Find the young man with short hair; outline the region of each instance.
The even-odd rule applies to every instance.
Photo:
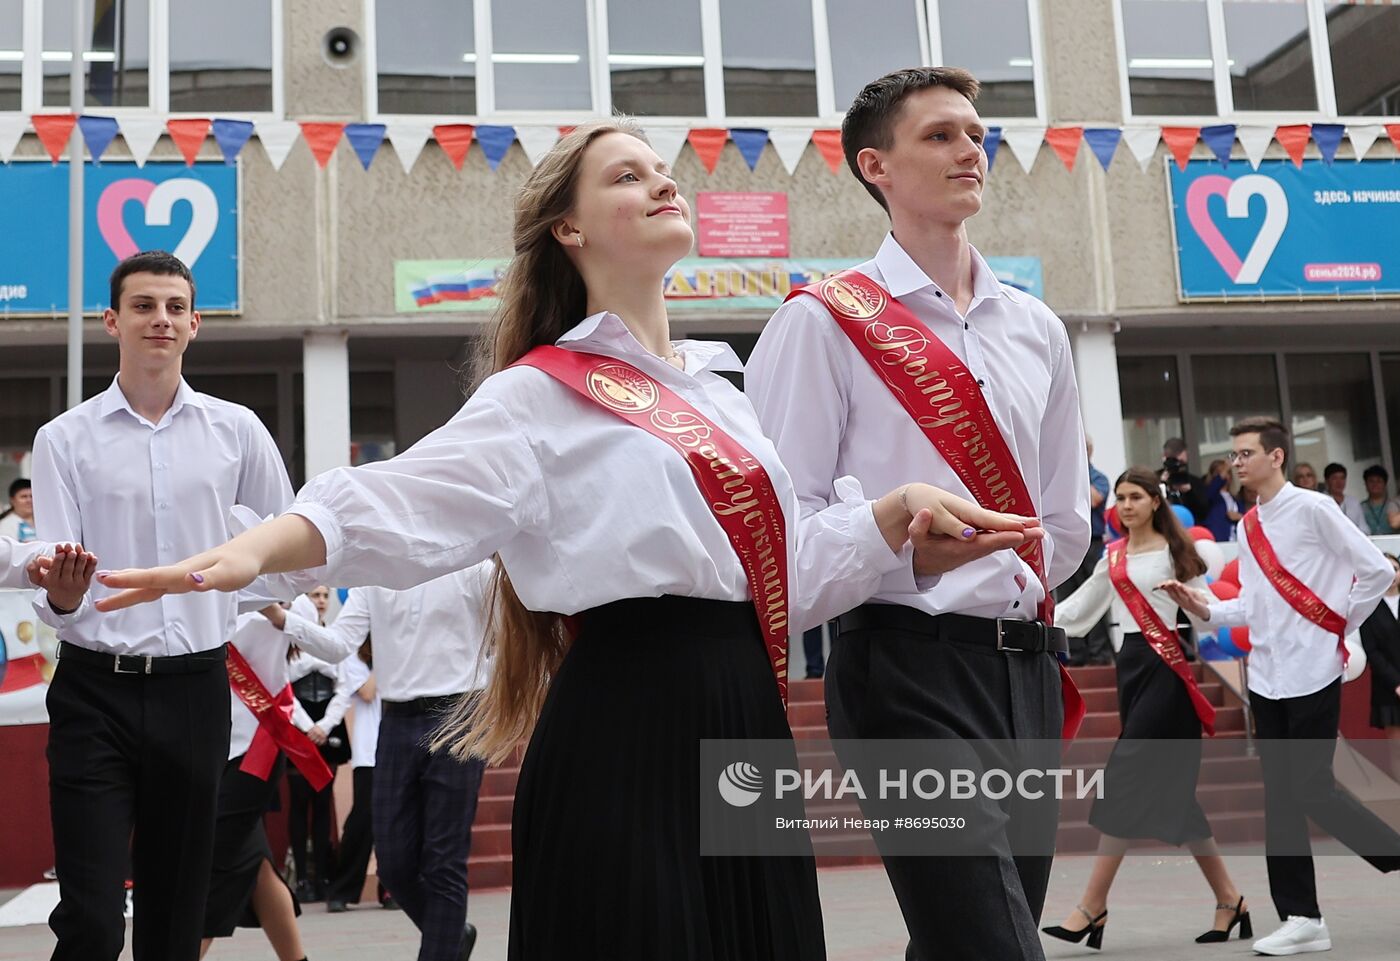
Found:
[[[1303,490],[1287,482],[1284,472],[1290,435],[1281,423],[1267,418],[1249,418],[1232,426],[1232,461],[1241,480],[1258,493],[1258,505],[1239,523],[1240,594],[1226,602],[1171,580],[1160,586],[1185,610],[1217,625],[1248,625],[1251,637],[1248,682],[1265,785],[1266,849],[1271,894],[1283,926],[1252,945],[1262,955],[1281,956],[1330,950],[1330,933],[1319,908],[1309,838],[1308,817],[1383,872],[1400,870],[1400,835],[1334,783],[1332,761],[1340,714],[1345,635],[1358,629],[1376,607],[1394,575],[1384,555],[1339,511],[1328,494]]]
[[[1090,540],[1088,467],[1068,337],[1063,324],[1040,300],[1000,283],[968,239],[964,222],[980,210],[987,165],[984,127],[973,104],[979,83],[963,69],[927,67],[896,71],[865,86],[844,118],[842,138],[850,171],[889,215],[892,230],[872,260],[789,299],[768,322],[746,369],[747,391],[792,477],[804,513],[851,501],[855,480],[865,490],[887,490],[916,477],[996,509],[1039,517],[1044,534],[1009,550],[985,551],[970,540],[965,564],[936,578],[922,576],[917,548],[910,565],[887,576],[874,600],[842,617],[825,674],[830,734],[837,739],[1038,740],[1057,749],[1064,717],[1058,654],[1068,650],[1064,633],[1047,624],[1049,592],[1076,571]],[[912,941],[909,952],[926,961],[1042,959],[1037,927],[1048,883],[1051,857],[1008,850],[1007,831],[977,856],[884,856]],[[996,824],[1013,815],[990,809],[988,819]]]
[[[0,537],[6,537],[21,543],[27,543],[36,539],[37,535],[33,525],[33,500],[30,479],[21,477],[14,480],[9,486],[9,509],[0,519]]]
[[[1363,531],[1373,536],[1386,535],[1400,532],[1400,499],[1390,499],[1388,488],[1389,474],[1381,464],[1373,464],[1363,472],[1363,479],[1368,495],[1367,499],[1361,504],[1365,525]]]
[[[1360,501],[1346,493],[1348,470],[1344,465],[1334,462],[1327,465],[1324,470],[1324,491],[1336,504],[1347,518],[1361,531],[1368,532]]]
[[[211,867],[217,790],[229,747],[230,713],[225,644],[234,632],[238,598],[227,594],[192,594],[106,615],[41,590],[34,606],[60,634],[59,663],[48,693],[51,810],[60,901],[49,920],[57,939],[54,961],[115,961],[124,944],[124,882],[130,865],[134,886],[133,954],[136,961],[193,961],[198,957]],[[35,513],[40,539],[81,541],[111,567],[163,565],[226,541],[230,508],[240,503],[265,516],[290,504],[293,494],[278,450],[256,415],[246,408],[192,390],[182,377],[182,355],[201,329],[193,279],[186,265],[166,252],[133,254],[114,269],[103,327],[119,346],[119,371],[110,387],[40,428],[34,444]]]

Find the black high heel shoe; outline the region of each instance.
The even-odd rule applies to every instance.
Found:
[[[1107,908],[1096,917],[1092,915],[1081,905],[1076,905],[1076,909],[1089,921],[1089,926],[1076,930],[1071,930],[1058,925],[1041,928],[1042,932],[1058,939],[1076,944],[1087,937],[1087,947],[1097,950],[1101,949],[1106,925]]]
[[[1199,944],[1221,943],[1227,941],[1237,924],[1240,929],[1240,940],[1252,939],[1253,935],[1251,919],[1248,911],[1241,912],[1245,897],[1241,896],[1236,905],[1220,904],[1215,905],[1217,910],[1233,910],[1234,914],[1226,930],[1212,929],[1202,934],[1195,939]]]

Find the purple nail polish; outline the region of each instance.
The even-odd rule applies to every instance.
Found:
[[[971,528],[966,528],[963,532],[964,538],[971,538],[975,535],[976,531]]]
[[[195,583],[199,584],[203,584],[204,580],[203,576],[197,573],[193,573],[191,576]]]

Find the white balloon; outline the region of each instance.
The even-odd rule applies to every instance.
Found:
[[[1206,572],[1207,576],[1213,579],[1219,577],[1226,563],[1223,551],[1218,544],[1212,541],[1201,540],[1194,543],[1195,549],[1207,568]]]
[[[1348,655],[1343,677],[1344,682],[1349,682],[1358,678],[1365,671],[1367,664],[1367,658],[1360,641],[1358,633],[1353,632],[1346,635],[1344,642]]]

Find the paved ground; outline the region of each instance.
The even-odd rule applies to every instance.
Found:
[[[1119,957],[1140,961],[1255,957],[1247,942],[1233,941],[1226,945],[1196,946],[1192,938],[1210,924],[1212,900],[1190,858],[1134,856],[1125,864],[1111,902],[1111,918],[1102,955],[1081,946],[1049,944],[1047,958]],[[1319,884],[1336,948],[1326,957],[1351,961],[1394,961],[1400,957],[1400,876],[1380,876],[1354,856],[1319,857]],[[883,872],[877,867],[822,870],[821,885],[830,961],[901,961],[905,941],[901,919]],[[366,908],[328,916],[320,905],[312,905],[302,919],[306,947],[312,961],[411,961],[415,956],[415,933],[402,913]],[[470,914],[482,933],[472,961],[504,961],[509,897],[504,891],[473,894]],[[1231,855],[1229,864],[1238,884],[1255,905],[1256,936],[1273,929],[1274,916],[1268,902],[1263,859],[1247,855]],[[1063,858],[1057,863],[1047,908],[1047,923],[1057,923],[1076,901],[1089,868],[1090,858]],[[34,961],[48,957],[53,942],[45,926],[0,929],[0,961]],[[249,961],[274,957],[259,932],[240,932],[235,938],[216,944],[209,961]]]

